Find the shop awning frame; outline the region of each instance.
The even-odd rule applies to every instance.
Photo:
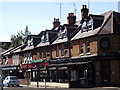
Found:
[[[36,61],[31,61],[31,63],[41,63],[45,61],[43,60],[34,60]]]

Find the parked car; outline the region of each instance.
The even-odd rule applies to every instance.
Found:
[[[19,81],[16,76],[7,76],[3,81],[3,85],[5,86],[9,86],[7,87],[12,86],[19,86]]]
[[[0,86],[2,89],[3,85],[2,78],[0,76]]]

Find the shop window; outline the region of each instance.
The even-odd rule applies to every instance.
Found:
[[[80,47],[80,55],[83,55],[83,44],[81,42]]]
[[[76,70],[71,70],[71,81],[77,81],[78,79],[78,75]]]
[[[90,43],[88,41],[86,44],[86,53],[89,54],[90,54]]]

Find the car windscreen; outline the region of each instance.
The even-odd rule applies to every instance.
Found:
[[[18,78],[15,77],[10,77],[10,79],[14,80]]]

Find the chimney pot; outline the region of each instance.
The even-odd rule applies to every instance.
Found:
[[[75,24],[76,20],[76,15],[75,17],[74,13],[69,13],[67,19],[68,24]]]
[[[81,10],[81,17],[84,18],[88,18],[89,8],[88,10],[87,5],[83,5],[83,8]]]
[[[54,18],[53,27],[53,28],[61,26],[60,25],[59,18],[55,19],[57,18]]]

